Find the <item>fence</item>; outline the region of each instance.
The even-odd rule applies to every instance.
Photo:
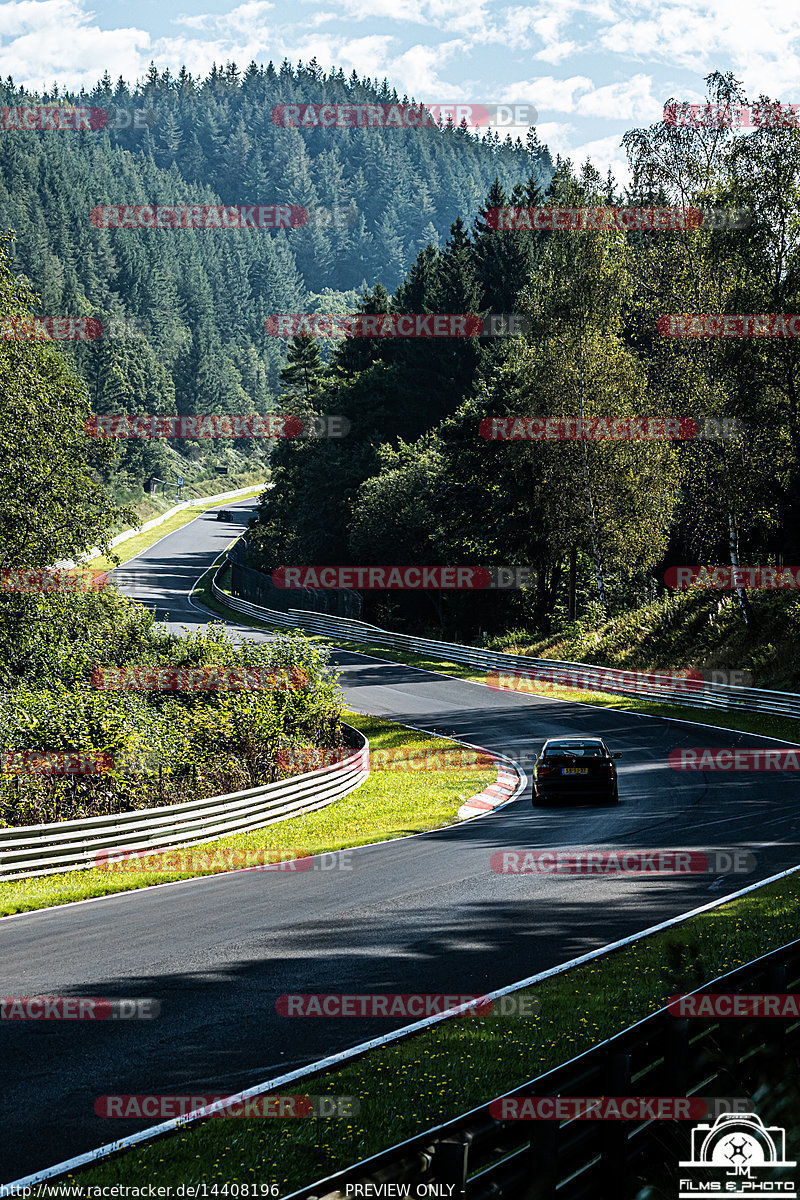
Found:
[[[359,618],[363,608],[363,600],[359,593],[350,589],[327,589],[323,590],[308,588],[281,589],[276,586],[269,575],[247,566],[244,560],[248,549],[246,538],[241,538],[228,553],[228,561],[230,565],[230,590],[232,595],[242,600],[285,613],[291,608],[306,611],[339,616],[343,618]]]
[[[678,1160],[688,1157],[690,1121],[505,1121],[491,1116],[488,1103],[354,1166],[286,1195],[283,1200],[342,1200],[347,1195],[415,1195],[414,1185],[433,1184],[454,1200],[591,1200],[601,1196],[623,1200],[636,1196],[662,1172],[666,1190],[645,1195],[677,1195]],[[800,1046],[800,1019],[677,1018],[663,1009],[568,1062],[533,1079],[504,1095],[583,1097],[728,1097],[749,1100],[767,1075],[773,1085],[790,1078]],[[705,985],[697,993],[796,992],[800,983],[800,941],[796,941]]]
[[[800,694],[689,680],[683,683],[677,679],[651,682],[635,672],[577,663],[489,651],[474,647],[395,633],[364,622],[292,609],[281,612],[238,600],[220,589],[217,583],[219,571],[212,584],[212,591],[216,598],[234,610],[270,623],[304,630],[330,637],[371,644],[434,657],[439,660],[475,667],[482,671],[530,675],[534,684],[537,671],[546,673],[548,683],[563,681],[563,686],[576,688],[575,675],[597,673],[603,683],[594,690],[649,699],[671,705],[764,713],[800,718]]]
[[[46,825],[0,828],[0,880],[18,879],[93,867],[99,854],[119,851],[165,851],[208,842],[227,835],[251,831],[296,815],[325,807],[359,787],[369,775],[368,742],[359,731],[344,725],[348,745],[356,751],[343,762],[285,780],[226,795],[124,813],[51,823]]]

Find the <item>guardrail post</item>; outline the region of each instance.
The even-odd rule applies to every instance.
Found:
[[[628,1170],[628,1122],[612,1120],[608,1122],[602,1134],[601,1161],[602,1195],[610,1196],[627,1196]],[[607,1081],[606,1092],[609,1097],[623,1097],[630,1094],[630,1054],[616,1053],[609,1056],[605,1073]]]
[[[677,1018],[669,1016],[666,1018],[665,1041],[664,1084],[664,1094],[677,1097],[685,1096],[688,1082],[689,1022],[687,1018]]]
[[[524,1200],[555,1200],[559,1174],[560,1126],[559,1121],[542,1121],[534,1123],[534,1128],[526,1157],[528,1164],[530,1183],[524,1194]]]
[[[769,1053],[775,1054],[782,1064],[788,1052],[788,1046],[787,1027],[789,1023],[788,1019],[782,1018],[773,1018],[762,1021],[767,1036]],[[772,993],[785,994],[787,985],[787,969],[785,961],[781,962],[770,962],[767,967],[766,978],[766,991]]]
[[[453,1189],[449,1194],[452,1200],[463,1200],[466,1194],[466,1184],[468,1172],[468,1156],[472,1138],[471,1132],[459,1136],[455,1136],[437,1142],[432,1162],[432,1178],[439,1184],[447,1185]]]

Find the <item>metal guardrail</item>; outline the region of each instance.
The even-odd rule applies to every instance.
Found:
[[[689,1121],[504,1121],[491,1115],[489,1102],[345,1170],[284,1195],[284,1200],[344,1200],[345,1195],[416,1194],[415,1185],[437,1184],[439,1194],[465,1200],[593,1200],[600,1196],[627,1200],[662,1172],[671,1196],[678,1164],[688,1147]],[[664,1008],[573,1059],[503,1094],[507,1096],[616,1097],[722,1097],[749,1100],[770,1072],[772,1084],[790,1078],[800,1046],[800,1019],[674,1017]],[[795,941],[695,990],[697,994],[743,992],[791,993],[800,990],[800,941]],[[378,1192],[359,1185],[382,1185]]]
[[[369,744],[360,732],[346,725],[342,726],[355,752],[342,762],[309,773],[235,793],[129,812],[23,827],[0,827],[0,880],[12,880],[93,867],[102,851],[103,858],[116,851],[164,851],[206,843],[226,835],[247,832],[329,805],[359,787],[369,775]]]
[[[762,713],[800,718],[800,694],[689,680],[683,684],[679,681],[651,681],[637,672],[578,663],[502,653],[453,643],[395,633],[364,622],[293,609],[284,614],[239,600],[217,586],[218,571],[212,582],[212,593],[222,603],[240,613],[283,627],[302,628],[313,633],[376,644],[413,653],[431,654],[446,661],[510,675],[530,676],[534,684],[537,671],[545,674],[548,682],[576,688],[576,674],[586,677],[597,675],[597,686],[588,689],[648,699],[671,705]]]

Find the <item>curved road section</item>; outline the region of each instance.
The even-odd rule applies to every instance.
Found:
[[[291,1018],[276,1012],[276,999],[284,993],[482,993],[551,967],[792,866],[799,860],[797,773],[682,772],[669,769],[668,754],[674,748],[705,745],[777,747],[767,739],[545,698],[503,692],[363,655],[334,651],[342,686],[351,707],[506,753],[526,766],[546,738],[567,735],[599,735],[621,753],[619,808],[536,809],[529,793],[494,814],[444,830],[352,851],[343,866],[300,873],[230,873],[4,919],[0,923],[3,996],[151,997],[161,1001],[157,1020],[2,1021],[3,1113],[0,1179],[15,1179],[153,1124],[95,1116],[94,1100],[105,1094],[228,1094],[405,1024],[405,1018]],[[245,525],[253,502],[241,502],[231,524],[204,513],[117,571],[120,586],[178,629],[201,627],[207,617],[188,600],[192,584]],[[557,876],[497,872],[492,857],[505,850],[592,849],[741,850],[755,856],[755,868],[743,874]],[[231,624],[239,636],[258,639],[269,635]]]

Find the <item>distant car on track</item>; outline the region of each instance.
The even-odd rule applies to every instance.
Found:
[[[570,800],[575,801],[601,800],[610,803],[619,803],[617,772],[615,760],[622,757],[621,753],[612,753],[601,738],[552,738],[546,741],[534,765],[533,776],[533,804]]]

